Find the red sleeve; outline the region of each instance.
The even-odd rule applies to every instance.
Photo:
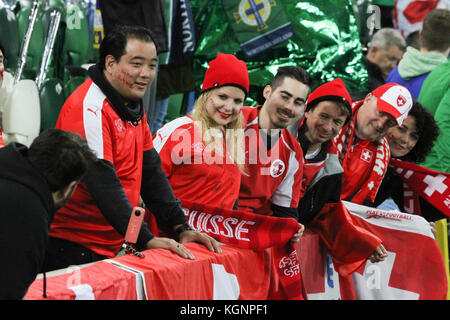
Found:
[[[299,203],[302,192],[303,164],[303,153],[301,148],[297,141],[292,141],[290,134],[286,135],[282,135],[283,139],[290,140],[290,149],[287,170],[285,177],[277,188],[272,197],[272,203],[276,205],[284,207],[297,208]]]
[[[194,138],[194,125],[191,119],[185,116],[177,119],[167,124],[158,130],[153,137],[153,142],[155,150],[158,152],[161,159],[162,167],[163,171],[166,173],[167,177],[170,177],[177,166],[187,161],[191,161],[192,151],[192,144],[195,143]]]
[[[336,271],[341,275],[345,276],[350,274],[360,267],[382,242],[381,239],[369,231],[357,225],[343,203],[327,203],[320,212],[308,226],[309,229],[318,234],[332,256]]]

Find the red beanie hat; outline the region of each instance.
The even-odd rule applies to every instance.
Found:
[[[249,80],[248,71],[245,62],[236,58],[233,54],[228,54],[218,53],[215,59],[210,62],[204,78],[202,89],[202,93],[207,90],[218,87],[228,85],[235,86],[241,89],[245,92],[245,96],[247,96],[249,89]]]
[[[342,102],[346,106],[350,113],[350,117],[348,117],[346,123],[349,120],[352,114],[352,109],[351,105],[352,103],[352,99],[343,81],[339,78],[321,85],[317,89],[312,92],[308,98],[306,109],[306,111],[315,105],[322,101],[329,100],[333,101]]]

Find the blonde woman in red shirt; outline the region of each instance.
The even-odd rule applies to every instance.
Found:
[[[157,131],[153,138],[155,148],[159,153],[162,163],[162,167],[168,178],[176,197],[181,199],[232,210],[238,200],[244,155],[243,150],[243,141],[238,135],[243,134],[241,109],[248,93],[249,87],[248,71],[245,62],[237,59],[234,55],[219,53],[216,58],[209,63],[209,67],[205,74],[201,93],[196,101],[192,114],[181,117],[170,122]]]

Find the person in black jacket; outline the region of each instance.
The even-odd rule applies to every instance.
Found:
[[[398,63],[402,57],[406,47],[406,42],[405,40],[399,31],[393,28],[382,28],[375,33],[368,45],[368,49],[367,53],[363,58],[363,63],[367,70],[368,75],[367,90],[362,90],[361,92],[355,93],[352,97],[354,101],[363,100],[368,93],[371,92],[380,86],[386,83],[386,78]]]
[[[0,266],[0,299],[23,299],[29,285],[34,281],[42,266],[48,238],[48,231],[55,211],[62,206],[71,196],[78,182],[96,158],[84,139],[74,133],[67,132],[57,129],[48,129],[40,134],[33,142],[29,148],[19,143],[11,143],[0,150],[0,254],[2,262]]]
[[[413,106],[401,127],[395,127],[387,137],[389,144],[392,158],[396,158],[405,161],[411,162],[416,164],[424,161],[432,148],[439,134],[439,129],[432,115],[419,102],[414,101]],[[406,212],[404,201],[404,190],[402,178],[396,174],[393,168],[389,167],[380,187],[373,206],[378,207],[386,200],[391,198],[402,212]],[[419,196],[419,199],[422,215],[427,221],[434,221],[447,217],[422,197]],[[388,205],[385,202],[384,206]]]

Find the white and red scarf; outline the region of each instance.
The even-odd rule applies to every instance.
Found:
[[[418,196],[420,196],[435,207],[442,213],[450,218],[450,173],[439,172],[423,167],[413,163],[393,158],[391,158],[389,166],[394,169],[396,174],[402,178],[404,188],[403,192],[404,196],[404,208],[407,213],[421,215],[421,210]]]
[[[360,162],[365,168],[361,167],[361,172],[364,172],[367,168],[367,166],[371,166],[371,171],[367,179],[361,174],[359,169],[355,172],[348,172],[351,170],[346,169],[349,163],[353,161],[350,155],[349,148],[351,148],[357,138],[355,135],[356,127],[356,114],[363,101],[360,101],[353,104],[353,116],[351,120],[347,125],[335,139],[338,150],[338,155],[344,170],[344,175],[352,180],[355,188],[353,195],[351,199],[344,199],[354,203],[363,204],[365,200],[374,201],[378,190],[384,176],[387,170],[390,158],[390,152],[388,144],[385,138],[380,139],[376,144],[375,159],[373,162]],[[368,141],[364,141],[367,145],[367,147],[374,147],[373,144]]]

